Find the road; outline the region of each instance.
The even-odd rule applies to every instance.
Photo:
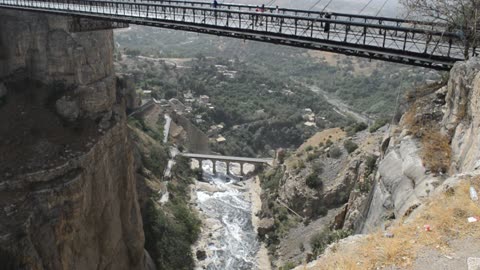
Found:
[[[313,92],[321,94],[325,99],[326,101],[336,108],[336,112],[343,115],[352,117],[358,122],[362,122],[367,124],[368,125],[374,121],[374,120],[365,115],[356,112],[352,110],[350,106],[346,104],[342,101],[334,97],[329,93],[323,90],[316,86],[312,85],[305,85],[304,83],[304,86],[309,88]]]

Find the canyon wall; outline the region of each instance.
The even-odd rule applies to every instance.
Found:
[[[378,171],[372,195],[372,200],[361,231],[366,232],[374,231],[385,224],[387,219],[406,217],[415,209],[420,206],[449,175],[468,174],[480,169],[480,74],[480,58],[474,58],[464,62],[458,62],[450,72],[450,76],[445,86],[433,87],[428,91],[418,90],[414,92],[418,95],[404,115],[399,125],[390,128],[390,133],[385,135],[383,157],[378,166]],[[432,162],[440,162],[445,159],[444,171],[438,172],[432,171],[428,164]],[[423,133],[420,140],[416,133]],[[430,157],[426,152],[435,151]],[[438,135],[445,138],[439,140]]]
[[[24,269],[152,269],[148,254],[144,250],[144,234],[135,186],[133,152],[128,136],[125,114],[125,98],[116,91],[116,80],[113,68],[113,32],[109,30],[74,33],[69,32],[72,19],[67,17],[1,10],[0,15],[0,127],[0,238],[1,253]]]

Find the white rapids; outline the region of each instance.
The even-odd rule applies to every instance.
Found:
[[[259,249],[259,243],[257,239],[255,230],[252,224],[252,207],[247,188],[243,184],[231,176],[227,176],[219,171],[225,171],[225,167],[221,164],[217,164],[217,168],[219,172],[216,177],[211,174],[211,165],[204,161],[204,180],[210,183],[211,188],[207,190],[197,189],[196,194],[198,207],[203,214],[204,219],[209,221],[204,225],[206,248],[207,257],[203,263],[207,270],[244,270],[257,269],[256,255]]]

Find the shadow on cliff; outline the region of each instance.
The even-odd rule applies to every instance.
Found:
[[[61,82],[46,85],[42,83],[28,79],[23,78],[4,82],[7,92],[0,107],[0,151],[7,154],[0,156],[0,175],[6,174],[11,175],[28,172],[48,166],[56,165],[60,162],[65,161],[71,153],[81,152],[85,150],[86,141],[98,135],[97,125],[93,119],[81,118],[73,122],[66,121],[57,114],[55,108],[55,100],[70,89]]]

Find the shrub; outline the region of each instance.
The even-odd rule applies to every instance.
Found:
[[[302,169],[306,168],[306,166],[303,160],[299,160],[298,163],[298,169],[302,170]]]
[[[313,153],[311,153],[307,155],[307,159],[306,160],[310,162],[311,161],[317,158],[317,155]]]
[[[329,139],[328,138],[325,144],[328,148],[329,147],[334,144],[333,143],[330,139]]]
[[[354,125],[354,130],[355,132],[359,132],[364,130],[368,128],[368,125],[366,123],[362,122],[358,123]]]
[[[142,161],[144,166],[149,170],[156,176],[160,178],[162,178],[166,166],[168,162],[168,153],[166,149],[164,148],[158,147],[154,147],[150,149],[150,152],[142,155]]]
[[[316,174],[312,173],[313,174],[308,175],[306,179],[306,184],[309,188],[314,189],[321,189],[323,186],[323,182]]]
[[[286,264],[279,268],[279,270],[290,270],[295,268],[296,266],[296,264],[290,261],[291,262],[287,262]]]
[[[344,147],[347,151],[349,154],[355,151],[358,147],[358,145],[352,141],[350,140],[348,140],[344,142]]]
[[[365,176],[367,177],[374,171],[377,159],[377,157],[373,155],[369,155],[366,159],[365,164]]]
[[[325,229],[319,233],[315,234],[310,240],[310,244],[312,248],[312,250],[314,254],[313,258],[315,258],[319,255],[322,254],[326,247],[330,244],[351,235],[351,232],[347,230],[336,230],[332,231],[328,229]]]
[[[312,151],[313,150],[313,146],[309,145],[305,148],[306,153],[307,152]]]
[[[377,119],[374,123],[369,129],[370,134],[371,133],[375,132],[382,127],[388,123],[388,119],[384,118],[380,119]]]
[[[335,158],[335,159],[339,158],[342,154],[342,153],[341,149],[335,146],[332,146],[329,151],[329,155],[331,158]]]
[[[352,136],[358,132],[362,131],[368,128],[368,125],[362,122],[358,123],[356,123],[346,129],[347,134],[348,136]]]
[[[186,205],[174,204],[171,206],[174,217],[167,215],[161,210],[157,209],[153,200],[148,200],[144,216],[145,248],[149,253],[156,264],[158,269],[193,269],[194,265],[193,256],[191,250],[191,245],[197,240],[200,230],[200,222]],[[177,256],[182,253],[185,256]]]
[[[319,162],[316,162],[312,164],[312,169],[314,173],[318,175],[322,174],[324,169],[322,168],[324,167],[323,163]]]

